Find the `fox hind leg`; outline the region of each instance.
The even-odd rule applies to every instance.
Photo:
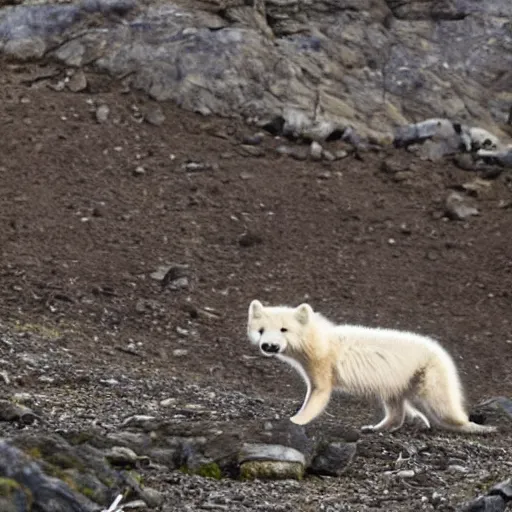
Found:
[[[412,403],[407,400],[405,400],[404,404],[405,412],[406,416],[414,420],[414,419],[418,418],[419,419],[424,423],[427,428],[431,427],[429,419],[427,418],[425,414],[424,414],[415,407],[412,404]]]
[[[362,432],[373,432],[388,431],[392,432],[398,430],[403,425],[405,418],[405,400],[401,397],[396,399],[384,401],[383,403],[385,415],[381,421],[375,425],[366,425],[361,428]]]

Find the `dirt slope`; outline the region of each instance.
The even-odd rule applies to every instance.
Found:
[[[0,190],[0,320],[11,341],[0,349],[1,369],[8,373],[10,384],[0,383],[4,393],[32,392],[41,410],[52,411],[52,421],[45,428],[94,422],[115,423],[130,413],[153,411],[164,397],[177,397],[184,401],[203,400],[214,410],[221,403],[236,404],[216,413],[232,419],[291,415],[300,404],[304,391],[300,380],[287,369],[257,356],[244,338],[246,313],[250,299],[293,305],[305,300],[334,320],[417,330],[441,339],[457,359],[471,404],[491,396],[512,395],[512,260],[511,215],[512,181],[505,173],[483,187],[473,201],[481,214],[466,221],[451,221],[443,216],[445,199],[452,189],[474,180],[476,175],[447,163],[424,162],[404,151],[368,152],[331,162],[302,161],[276,154],[275,147],[289,142],[268,137],[250,151],[239,144],[254,131],[240,123],[186,114],[168,103],[161,106],[166,119],[160,126],[141,121],[141,114],[154,108],[154,103],[91,75],[88,93],[58,92],[38,82],[30,88],[25,81],[36,73],[36,67],[0,64],[0,168],[2,179]],[[345,480],[289,488],[284,501],[297,510],[314,510],[322,496],[337,496],[335,487],[356,488],[365,468],[381,474],[397,453],[378,461],[375,456],[386,440],[372,435],[363,441],[362,454]],[[376,414],[366,403],[336,397],[327,414],[356,428]],[[175,290],[150,277],[160,266],[187,265],[185,288]],[[463,484],[465,475],[454,475],[426,486],[447,493],[457,480],[459,495],[473,495],[475,483]],[[478,451],[468,439],[446,442],[448,453],[455,441],[474,453],[475,475],[485,467],[496,468],[491,454]],[[503,433],[486,448],[501,451],[510,445],[510,433]],[[419,500],[426,491],[402,487],[398,492]],[[109,105],[106,122],[96,120],[97,105]],[[365,507],[350,494],[351,510],[374,510],[367,502]],[[182,503],[199,507],[197,495],[184,493]],[[154,476],[161,490],[177,500],[167,482]],[[420,434],[440,445],[445,441],[437,434]],[[388,506],[410,511],[398,498]],[[282,488],[267,499],[279,504]],[[330,142],[329,150],[343,149],[343,142]],[[206,164],[201,169],[185,166],[187,162]],[[235,483],[218,484],[223,492]],[[397,443],[408,437],[392,436]]]

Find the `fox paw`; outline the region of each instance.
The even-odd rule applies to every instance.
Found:
[[[374,425],[364,425],[366,426],[362,426],[360,430],[361,430],[362,433],[371,433],[376,431],[376,429]]]
[[[300,425],[305,425],[309,422],[297,415],[290,417],[290,421],[295,424]]]

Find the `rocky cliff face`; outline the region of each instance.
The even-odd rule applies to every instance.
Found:
[[[80,4],[5,7],[0,12],[0,48],[4,54],[25,59],[49,56],[71,67],[88,65],[126,79],[132,86],[143,89],[156,99],[175,101],[184,108],[207,114],[242,117],[261,124],[282,115],[291,132],[302,133],[311,131],[331,133],[349,126],[379,142],[389,142],[395,127],[433,117],[447,117],[455,121],[486,128],[501,138],[507,138],[509,112],[512,104],[512,3],[506,0],[443,0],[421,1],[389,0],[283,0],[255,1],[253,6],[238,0],[216,0],[212,3],[187,1],[146,3],[137,5],[129,0],[100,1],[88,0]]]

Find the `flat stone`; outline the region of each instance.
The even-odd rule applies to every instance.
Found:
[[[277,461],[294,463],[298,463],[305,465],[306,461],[304,455],[296,449],[280,445],[270,445],[257,443],[253,444],[248,443],[243,445],[238,455],[238,460],[240,464],[249,461]]]
[[[506,507],[505,500],[500,496],[487,496],[478,498],[470,502],[464,506],[461,510],[461,512],[504,512]]]
[[[512,501],[512,478],[503,481],[493,486],[489,491],[489,495],[500,495],[506,502]]]

